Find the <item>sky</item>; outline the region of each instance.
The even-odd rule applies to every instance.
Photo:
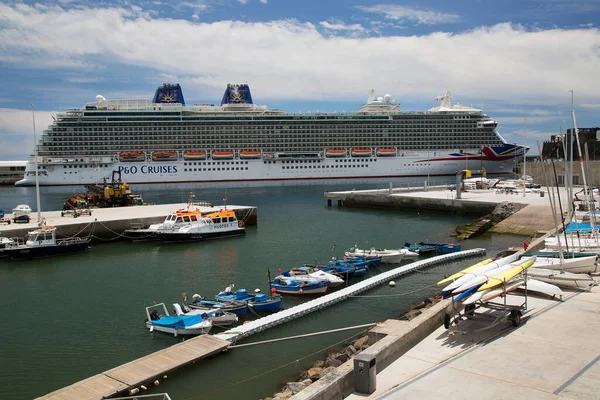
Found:
[[[327,112],[355,110],[366,101],[370,88],[379,96],[389,94],[407,111],[422,111],[438,105],[435,99],[450,89],[453,102],[480,108],[499,123],[498,130],[507,142],[530,145],[530,154],[538,154],[537,145],[572,126],[571,104],[574,108],[578,128],[600,126],[600,31],[600,0],[417,0],[409,1],[327,0],[197,0],[175,1],[153,0],[82,1],[78,0],[38,1],[7,1],[0,2],[0,160],[26,160],[34,148],[34,133],[38,140],[57,112],[94,102],[98,93],[108,99],[152,99],[156,87],[164,83],[181,83],[186,103],[219,103],[227,83],[249,83],[254,103],[293,112]]]

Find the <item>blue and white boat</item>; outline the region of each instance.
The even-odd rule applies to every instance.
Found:
[[[272,289],[273,287],[277,293],[286,294],[302,295],[317,294],[321,294],[326,293],[329,287],[329,281],[325,280],[321,280],[309,283],[297,281],[292,279],[290,280],[276,279],[271,282]]]
[[[330,282],[329,288],[334,288],[343,285],[345,281],[340,276],[322,270],[314,266],[309,265],[306,265],[295,268],[293,268],[287,271],[283,271],[280,275],[275,278],[276,279],[290,280],[291,279],[304,282],[312,282],[320,280],[326,280]]]
[[[246,302],[243,302],[234,300],[226,301],[222,301],[210,300],[195,293],[192,297],[192,302],[188,303],[187,306],[192,309],[220,309],[224,311],[230,312],[237,315],[245,315],[248,310],[248,306]]]
[[[233,292],[234,285],[232,284],[223,291],[216,295],[216,301],[231,302],[233,301],[246,303],[251,310],[258,312],[276,312],[280,309],[282,301],[282,297],[278,295],[269,295],[261,293],[248,293],[246,289],[240,289]]]
[[[182,335],[194,335],[207,334],[212,327],[212,323],[204,318],[200,314],[190,315],[171,316],[168,311],[164,303],[160,303],[146,308],[146,314],[147,318],[146,323],[147,328],[152,332],[155,330],[160,332],[171,333],[175,336]]]

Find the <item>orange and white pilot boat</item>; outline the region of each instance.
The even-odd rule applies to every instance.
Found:
[[[226,237],[237,236],[245,234],[245,225],[243,221],[237,219],[235,212],[225,206],[216,211],[213,211],[194,216],[193,221],[190,215],[190,222],[181,226],[164,227],[158,230],[157,234],[159,239],[170,242],[191,241],[212,239]]]

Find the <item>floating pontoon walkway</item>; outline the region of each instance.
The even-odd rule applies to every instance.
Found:
[[[349,297],[421,268],[428,267],[442,263],[485,253],[485,249],[479,248],[438,256],[419,261],[385,272],[324,296],[253,321],[216,335],[202,335],[185,341],[76,383],[43,396],[41,399],[62,400],[98,400],[116,395],[143,384],[147,384],[178,368],[226,349],[231,343],[336,303],[343,301]]]
[[[419,261],[382,273],[349,286],[345,288],[288,309],[283,310],[268,316],[244,324],[240,326],[216,335],[215,337],[233,342],[247,337],[288,321],[289,321],[347,299],[349,297],[377,286],[389,280],[409,273],[415,270],[431,266],[445,262],[477,255],[485,253],[486,249],[478,248],[476,249],[468,250],[434,257]]]
[[[229,346],[230,342],[218,339],[210,335],[202,335],[167,348],[76,383],[43,396],[39,399],[66,400],[100,400],[153,381],[178,368],[221,351]]]

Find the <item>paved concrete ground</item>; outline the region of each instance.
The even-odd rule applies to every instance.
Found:
[[[495,312],[479,310],[474,319],[465,320],[447,330],[443,326],[385,369],[377,374],[376,391],[370,395],[354,393],[346,399],[439,399],[449,395],[482,399],[600,399],[600,343],[597,339],[600,328],[600,288],[596,287],[590,292],[571,293],[565,302],[529,296],[528,307],[518,328],[513,328],[510,322],[503,322],[489,329],[482,330],[490,325],[493,319],[479,316],[478,312],[499,315]],[[509,296],[512,302],[522,302],[522,296]]]

